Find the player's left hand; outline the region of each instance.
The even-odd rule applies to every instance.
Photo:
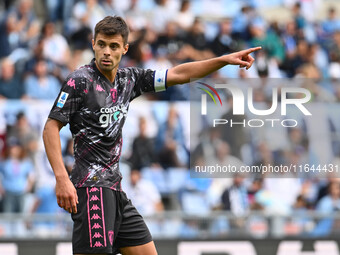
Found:
[[[253,52],[254,52],[261,49],[263,47],[253,47],[255,48],[251,48],[237,52],[223,56],[225,57],[227,62],[232,65],[239,65],[240,68],[242,68],[246,67],[247,71],[250,68],[255,60],[250,54]]]

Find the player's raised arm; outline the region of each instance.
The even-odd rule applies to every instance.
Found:
[[[234,65],[239,65],[241,68],[246,67],[248,70],[252,65],[255,59],[250,55],[251,53],[261,49],[261,47],[255,47],[233,53],[210,59],[206,60],[186,63],[179,65],[169,69],[167,75],[167,87],[172,86],[177,84],[181,84],[190,82],[190,79],[201,78],[206,76],[229,64]]]

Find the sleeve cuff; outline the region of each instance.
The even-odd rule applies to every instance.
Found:
[[[167,87],[166,85],[167,73],[168,70],[156,70],[154,74],[154,84],[155,92],[158,92],[165,91]]]

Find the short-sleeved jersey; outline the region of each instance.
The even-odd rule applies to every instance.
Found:
[[[69,178],[77,188],[82,187],[97,186],[110,188],[116,190],[121,190],[120,184],[122,177],[119,170],[119,160],[122,148],[122,129],[128,112],[129,104],[132,100],[145,92],[154,91],[163,91],[166,87],[166,78],[167,70],[155,71],[148,69],[134,68],[136,67],[118,69],[114,82],[112,83],[97,69],[94,58],[90,64],[81,67],[69,75],[65,81],[49,115],[50,118],[60,121],[65,125],[69,123],[71,132],[74,140],[74,151],[75,163]]]

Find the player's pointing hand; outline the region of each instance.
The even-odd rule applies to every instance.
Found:
[[[253,47],[255,48],[251,48],[237,52],[223,56],[224,57],[225,57],[228,64],[235,65],[239,65],[240,67],[241,68],[246,67],[247,71],[250,68],[255,60],[254,59],[250,54],[261,49],[263,47]]]

